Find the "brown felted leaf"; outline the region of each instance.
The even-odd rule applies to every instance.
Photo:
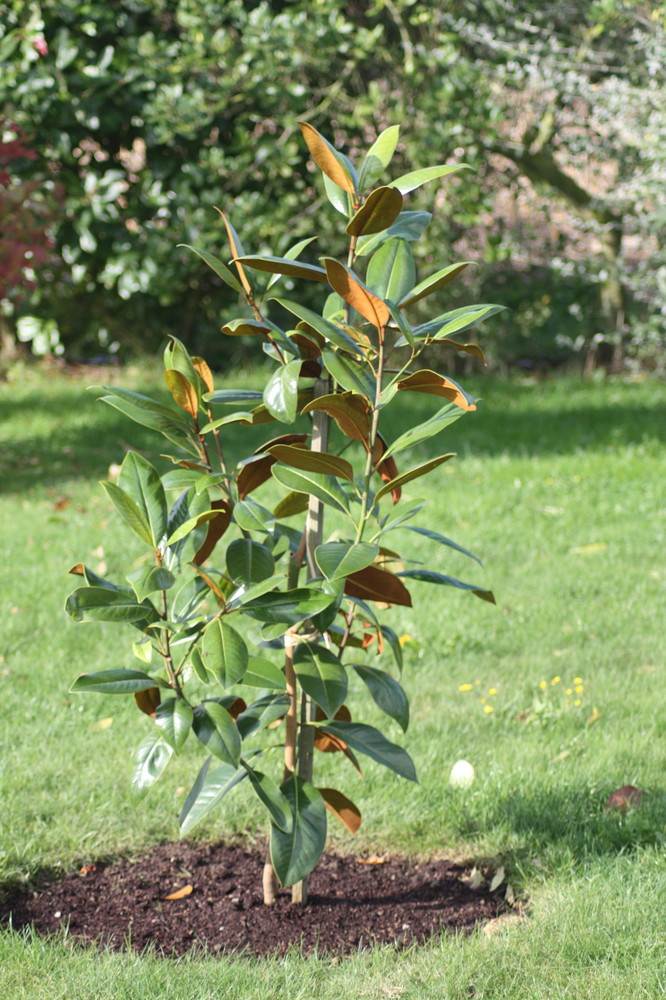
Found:
[[[197,356],[192,356],[191,360],[208,393],[214,391],[214,382],[211,370],[204,358]]]
[[[175,402],[193,418],[197,416],[198,412],[198,400],[196,392],[188,379],[181,372],[174,369],[167,369],[164,374],[166,384]]]
[[[350,833],[355,834],[360,827],[362,821],[361,814],[357,806],[342,793],[335,789],[318,787],[318,790],[322,796],[326,806],[343,824],[348,829]]]
[[[343,434],[361,442],[369,450],[368,440],[370,433],[370,406],[365,398],[351,392],[345,392],[320,396],[312,400],[301,409],[303,414],[318,410],[328,413],[336,422]]]
[[[392,455],[383,460],[382,456],[388,448],[387,443],[381,435],[377,433],[373,454],[373,465],[385,484],[396,479],[399,474],[397,465]],[[398,485],[392,488],[391,493],[394,505],[401,499],[401,487]]]
[[[397,188],[385,186],[373,190],[347,225],[346,230],[348,235],[358,237],[384,231],[389,228],[396,220],[402,208],[403,202],[402,195]]]
[[[211,503],[211,508],[219,511],[220,513],[208,521],[207,535],[193,559],[194,564],[198,566],[202,565],[207,559],[213,551],[218,542],[226,531],[231,521],[231,510],[226,501],[222,500],[218,500]]]
[[[389,604],[411,607],[412,603],[410,594],[400,579],[392,574],[375,566],[369,566],[364,569],[348,576],[345,583],[344,593],[350,596],[358,597],[364,600],[371,600]]]
[[[145,714],[153,718],[155,717],[156,709],[161,704],[161,695],[158,687],[153,687],[148,689],[134,693],[135,702],[140,710]]]
[[[420,370],[399,381],[397,385],[398,390],[405,390],[445,397],[461,408],[468,411],[476,410],[476,405],[469,402],[465,394],[455,382],[431,370]]]
[[[352,180],[336,157],[329,145],[315,128],[307,122],[299,121],[298,123],[313,159],[322,172],[328,176],[336,185],[353,196],[355,195],[354,185]]]
[[[388,322],[390,316],[388,307],[385,302],[373,293],[343,264],[332,258],[325,258],[323,262],[325,265],[329,283],[336,292],[362,316],[379,330],[383,329]]]

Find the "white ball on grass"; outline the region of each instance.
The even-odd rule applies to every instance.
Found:
[[[475,776],[475,771],[473,765],[465,760],[458,760],[453,766],[450,773],[449,782],[450,786],[455,789],[466,789],[472,786]]]

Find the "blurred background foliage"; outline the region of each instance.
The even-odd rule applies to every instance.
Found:
[[[498,301],[510,306],[482,334],[492,364],[538,368],[570,363],[616,370],[628,364],[663,370],[666,341],[665,177],[666,104],[664,100],[666,4],[636,0],[567,0],[555,3],[514,0],[190,0],[6,0],[0,30],[0,328],[4,358],[14,355],[22,342],[38,353],[63,352],[70,359],[152,352],[171,333],[218,366],[241,359],[245,345],[219,334],[221,319],[238,312],[232,292],[179,243],[195,244],[229,259],[216,204],[228,212],[248,251],[280,254],[297,239],[312,235],[312,215],[327,200],[295,121],[304,117],[354,157],[391,123],[403,126],[394,169],[399,173],[430,163],[465,161],[474,168],[415,195],[409,207],[435,210],[422,264],[448,246],[450,258],[476,261],[467,280],[442,293],[442,309],[473,300]],[[317,211],[318,237],[306,255],[335,252],[333,209],[329,233]]]

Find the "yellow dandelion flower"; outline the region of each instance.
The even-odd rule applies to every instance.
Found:
[[[491,695],[495,695],[497,692],[496,688],[492,687],[488,689],[488,694]]]
[[[579,684],[583,684],[583,679],[579,677],[577,677],[573,679],[572,684],[575,685]]]
[[[546,690],[548,686],[548,685],[547,681],[543,680],[539,682],[539,686],[541,690]]]
[[[399,640],[398,640],[401,647],[412,640],[412,638],[410,634],[405,634],[401,636],[400,635]]]
[[[551,686],[554,686],[560,683],[561,679],[559,675],[557,675],[551,679]]]
[[[573,692],[572,688],[567,688],[565,693],[567,694],[565,695],[571,695]]]
[[[574,689],[577,694],[582,694],[584,690],[584,686],[581,684],[577,684]]]
[[[481,697],[480,702],[483,706],[484,705],[486,704],[486,699],[485,697]]]
[[[470,691],[473,689],[473,685],[470,683],[467,683],[459,685],[459,691],[463,692]]]
[[[486,704],[483,709],[483,710],[485,714],[489,714],[493,712],[493,706],[491,705]]]
[[[581,699],[576,699],[573,704],[574,704],[575,707],[580,707],[580,706],[582,703]]]

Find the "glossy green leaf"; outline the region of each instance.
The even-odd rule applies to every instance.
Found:
[[[247,669],[243,677],[243,684],[257,688],[267,688],[282,691],[286,690],[286,680],[283,670],[266,658],[250,656]]]
[[[409,241],[414,241],[420,238],[432,219],[432,214],[424,211],[402,211],[398,217],[395,223],[385,231],[375,234],[360,237],[357,242],[356,251],[357,256],[366,256],[375,251],[388,240],[395,238],[399,238]]]
[[[308,642],[298,643],[294,657],[294,669],[301,687],[316,703],[328,717],[333,717],[343,703],[347,694],[348,684],[346,671],[336,656],[323,646]]]
[[[400,674],[402,674],[403,664],[403,658],[402,647],[398,636],[393,629],[385,625],[379,627],[384,638],[389,644],[397,667]]]
[[[326,282],[326,273],[322,268],[302,262],[298,262],[293,259],[262,255],[250,255],[239,258],[239,262],[257,270],[270,273],[320,282]]]
[[[396,346],[400,345],[409,344],[411,348],[415,346],[415,341],[412,328],[400,308],[396,305],[394,301],[387,299],[387,304],[393,324],[397,326],[401,333],[401,338],[396,342]],[[390,387],[394,390],[395,386]]]
[[[243,740],[255,732],[268,726],[272,723],[286,715],[291,702],[289,695],[281,693],[265,694],[253,702],[239,715],[236,721],[237,726]]]
[[[374,403],[377,384],[371,368],[366,362],[349,357],[343,353],[324,350],[322,354],[322,359],[327,370],[332,377],[343,389],[360,395],[367,399],[370,403]]]
[[[260,504],[252,499],[247,497],[234,506],[233,517],[238,526],[245,530],[252,531],[264,531],[268,532],[272,531],[275,525],[275,516],[268,510]]]
[[[406,471],[385,484],[379,489],[375,495],[375,502],[378,502],[383,496],[404,485],[409,482],[428,474],[432,470],[455,456],[452,452],[435,458],[427,462]]]
[[[341,579],[352,573],[359,571],[372,563],[379,552],[379,546],[368,543],[328,542],[317,547],[315,551],[315,560],[323,575],[330,581]]]
[[[414,287],[409,286],[400,296],[393,296],[403,309],[444,287],[468,266],[472,262],[466,261],[450,265],[440,270]]]
[[[458,419],[464,412],[461,408],[456,406],[452,403],[448,403],[427,420],[411,428],[390,445],[384,455],[384,459],[391,454],[394,455],[408,448],[412,448],[417,444],[432,437],[441,431],[444,427]]]
[[[222,404],[253,403],[262,400],[262,392],[258,390],[240,389],[229,389],[227,390],[216,390],[207,394],[203,397],[205,402],[213,404]]]
[[[329,201],[337,211],[347,218],[350,218],[353,213],[353,204],[352,199],[349,193],[341,188],[336,184],[325,174],[323,174],[324,190]]]
[[[221,332],[228,336],[260,336],[265,337],[271,333],[272,326],[259,320],[247,318],[238,318],[230,321],[221,327]]]
[[[482,321],[506,309],[504,306],[493,304],[482,304],[478,305],[462,307],[443,314],[430,321],[415,328],[414,333],[418,338],[422,339],[426,336],[433,340],[441,340],[453,334],[462,332],[476,325]]]
[[[243,604],[244,611],[256,619],[271,624],[284,624],[290,626],[299,624],[311,616],[324,610],[334,600],[331,596],[313,588],[299,588],[284,592],[277,592],[266,594],[248,601]]]
[[[208,757],[203,765],[195,782],[186,799],[179,818],[181,836],[188,834],[221,800],[230,790],[247,776],[247,771],[243,766],[236,768],[227,764],[219,764],[211,770],[210,765],[212,758]]]
[[[169,569],[176,567],[190,554],[190,558],[196,553],[207,535],[208,521],[213,519],[213,515],[221,513],[216,509],[208,510],[210,502],[206,493],[198,494],[193,486],[181,493],[172,506],[167,519],[167,532],[169,539],[165,555],[165,561]],[[182,529],[182,536],[178,539],[179,529]],[[205,515],[204,521],[199,520]],[[177,540],[173,541],[175,535]]]
[[[440,585],[451,586],[461,589],[470,591],[476,596],[490,603],[495,604],[496,602],[492,592],[464,582],[450,576],[429,570],[421,569],[403,571],[397,574],[399,577],[406,577],[424,582]]]
[[[370,726],[358,723],[330,720],[318,724],[321,729],[332,734],[355,750],[368,756],[377,762],[389,768],[402,777],[412,781],[417,781],[414,765],[410,757],[403,748],[391,742],[378,730]]]
[[[295,261],[303,250],[314,241],[317,237],[309,237],[299,241],[288,249],[284,254],[283,260],[291,261]],[[266,286],[266,292],[278,281],[280,280],[281,274],[275,272]]]
[[[363,354],[362,350],[354,340],[337,325],[325,319],[317,313],[297,302],[275,297],[274,301],[306,323],[327,340],[341,349],[353,354]]]
[[[242,538],[231,541],[226,552],[226,564],[229,575],[235,582],[248,585],[257,583],[272,576],[275,570],[275,565],[272,553],[266,546],[249,538]]]
[[[246,765],[249,779],[256,794],[268,811],[272,824],[280,831],[286,834],[291,834],[293,827],[293,817],[290,802],[274,782],[266,775],[253,769]]]
[[[203,662],[206,668],[218,681],[225,689],[241,681],[247,668],[249,656],[246,644],[242,636],[231,626],[226,622],[216,619],[208,625],[204,633],[200,649]]]
[[[394,124],[382,131],[369,149],[364,160],[359,173],[359,190],[363,191],[375,184],[382,175],[390,163],[396,148],[399,136],[400,126]]]
[[[158,734],[151,734],[140,743],[135,753],[131,771],[130,787],[135,797],[142,798],[161,775],[169,762],[173,753],[172,747]]]
[[[371,192],[363,204],[356,212],[345,229],[348,235],[358,237],[384,231],[395,222],[401,211],[403,202],[402,195],[394,187],[385,186],[376,189]]]
[[[267,450],[281,463],[300,470],[335,476],[354,482],[354,471],[352,465],[344,458],[325,452],[313,452],[308,449],[284,444],[276,444]]]
[[[329,506],[344,512],[349,512],[349,501],[343,489],[334,477],[296,469],[278,463],[272,467],[271,472],[275,479],[290,490],[313,495]]]
[[[132,587],[139,602],[154,593],[170,589],[176,580],[174,576],[167,568],[152,566],[143,566],[129,573],[126,578]]]
[[[197,528],[216,518],[220,515],[220,510],[216,509],[208,509],[194,515],[181,523],[172,531],[167,540],[168,547],[173,547],[176,543],[181,541]],[[203,496],[204,502],[207,502],[207,497]]]
[[[288,424],[294,421],[297,413],[298,391],[298,379],[302,363],[299,358],[282,366],[275,371],[267,383],[263,393],[263,401],[270,414],[277,420]]]
[[[425,501],[421,499],[415,499],[413,500],[404,500],[397,504],[382,518],[380,522],[382,530],[374,538],[378,537],[381,533],[396,529],[399,525],[412,518],[423,508]]]
[[[276,517],[283,518],[293,516],[302,513],[308,509],[309,501],[308,494],[296,491],[292,491],[287,494],[275,507],[273,512]]]
[[[129,452],[123,461],[117,485],[135,502],[149,525],[154,547],[158,546],[165,536],[167,520],[167,506],[165,493],[159,476],[155,468],[147,459],[135,452]]]
[[[409,720],[409,705],[407,697],[401,685],[387,673],[372,667],[354,664],[354,670],[366,685],[374,701],[383,712],[398,722],[403,731],[407,731]]]
[[[182,374],[195,391],[198,400],[206,387],[185,345],[174,335],[170,334],[168,343],[163,353],[164,365],[166,370],[172,369]]]
[[[155,710],[155,721],[161,732],[162,736],[175,751],[179,752],[186,740],[193,723],[193,711],[189,704],[181,698],[170,698],[160,703]]]
[[[466,164],[459,164],[455,165],[437,166],[419,169],[408,173],[390,182],[390,186],[397,188],[403,195],[411,191],[432,180],[441,178],[465,169],[472,169]]]
[[[115,483],[104,481],[101,484],[118,512],[129,527],[149,546],[154,547],[154,543],[150,524],[144,514],[135,502],[120,486]]]
[[[133,623],[146,620],[150,622],[160,619],[155,609],[148,602],[138,603],[130,590],[112,590],[106,587],[86,587],[75,590],[66,600],[66,611],[75,621],[82,622],[100,621]]]
[[[325,847],[327,827],[326,807],[320,793],[311,785],[294,774],[280,786],[280,790],[289,803],[292,815],[292,827],[288,834],[272,823],[271,828],[270,853],[273,866],[280,882],[284,886],[293,884],[305,878],[313,870]]]
[[[482,565],[481,560],[476,556],[450,539],[433,530],[415,526],[405,525],[405,529],[422,535],[438,543],[451,548],[465,555],[474,560],[480,565]]]
[[[212,254],[205,250],[185,244],[178,244],[178,246],[191,250],[195,253],[230,287],[239,294],[243,294],[243,289],[240,283],[228,266]]]
[[[410,245],[406,240],[399,238],[393,238],[386,241],[372,256],[369,262],[366,277],[366,282],[373,292],[384,300],[388,299],[398,303],[413,286],[415,278],[415,267],[413,255]]]
[[[189,661],[195,674],[200,681],[205,684],[209,684],[213,680],[213,676],[209,674],[203,661],[200,650],[196,645],[191,650],[189,657]]]
[[[127,694],[147,690],[155,686],[168,687],[167,683],[148,675],[141,671],[120,669],[109,669],[80,675],[69,690],[73,693],[95,692],[107,694]]]
[[[213,701],[207,701],[197,706],[194,712],[193,728],[196,735],[212,754],[229,764],[237,767],[240,760],[241,746],[241,739],[237,728],[230,714],[224,706]]]
[[[130,400],[124,396],[138,396],[138,394],[126,393],[114,388],[113,395],[101,396],[100,400],[115,408],[135,422],[141,425],[158,431],[168,440],[177,445],[190,455],[200,458],[200,451],[194,439],[188,432],[189,428],[180,419],[182,413],[159,406],[149,407],[144,404],[136,405],[136,399]]]

